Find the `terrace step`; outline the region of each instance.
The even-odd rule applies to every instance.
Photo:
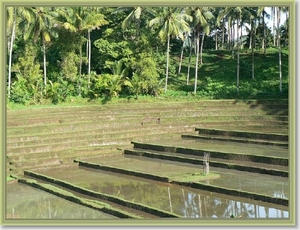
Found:
[[[267,145],[272,145],[279,146],[288,147],[288,141],[284,141],[284,139],[289,139],[288,138],[288,135],[278,134],[273,133],[271,134],[267,134],[255,132],[244,132],[240,130],[238,131],[228,130],[206,129],[202,128],[200,129],[198,128],[194,129],[200,133],[198,135],[188,134],[182,134],[181,137],[185,139],[204,139],[208,140],[229,141],[234,142],[247,143]],[[279,139],[283,139],[283,140],[278,140]],[[275,141],[274,139],[275,136]]]
[[[94,142],[89,142],[94,144],[92,145],[82,145],[82,143],[86,143],[85,141],[81,142],[77,141],[70,142],[67,146],[65,143],[59,144],[55,143],[51,146],[46,144],[38,146],[11,148],[10,149],[14,151],[7,154],[9,158],[8,162],[11,163],[7,167],[10,173],[16,173],[16,175],[22,174],[22,170],[38,168],[53,167],[59,165],[65,166],[69,165],[73,162],[74,158],[85,159],[96,157],[100,155],[106,156],[110,152],[116,152],[118,148],[123,148],[130,147],[130,138],[117,138],[117,136],[114,140],[114,144],[111,140],[98,140]],[[181,130],[178,134],[162,133],[163,134],[154,133],[151,135],[142,136],[135,139],[146,140],[151,140],[175,138],[172,136],[174,135],[178,136],[184,130]],[[136,138],[139,135],[134,134]]]
[[[237,130],[249,132],[260,132],[275,133],[287,135],[289,132],[289,131],[288,127],[284,127],[284,126],[279,128],[277,127],[266,126],[256,125],[247,126],[233,125],[229,126],[222,124],[216,125],[212,125],[202,124],[203,127],[207,127],[209,129],[213,128],[218,129],[223,129],[236,131]]]
[[[29,142],[30,145],[26,145],[26,143],[20,142],[14,143],[10,143],[7,151],[7,155],[21,154],[36,153],[42,153],[51,151],[56,152],[56,151],[72,149],[82,147],[97,146],[114,145],[119,145],[123,144],[128,143],[133,139],[146,140],[146,138],[152,139],[156,137],[161,137],[163,136],[170,137],[175,134],[180,135],[181,133],[189,131],[190,129],[185,127],[179,128],[173,127],[175,128],[171,128],[156,130],[152,130],[146,135],[142,132],[136,132],[120,133],[116,133],[112,135],[98,137],[92,136],[85,138],[76,137],[63,139],[63,138],[56,142],[56,139],[52,139],[39,142]]]
[[[228,129],[251,130],[275,132],[288,133],[288,126],[284,124],[280,125],[275,125],[271,122],[268,126],[269,121],[265,121],[247,120],[243,117],[243,121],[238,122],[234,121],[235,117],[224,117],[218,116],[219,122],[213,121],[212,123],[212,118],[208,118],[208,120],[202,118],[200,119],[196,117],[175,117],[171,119],[169,118],[161,118],[161,122],[159,124],[153,121],[135,121],[127,122],[121,119],[114,121],[99,123],[82,121],[81,123],[66,124],[44,125],[26,126],[12,127],[8,127],[7,132],[8,143],[18,139],[22,141],[31,138],[37,140],[37,136],[42,137],[48,135],[52,135],[61,136],[62,133],[78,133],[82,131],[87,132],[94,132],[97,130],[101,133],[110,131],[108,130],[122,130],[138,129],[142,130],[150,127],[154,129],[159,127],[163,128],[174,127],[189,127],[194,128],[198,126],[209,127],[217,128],[221,126]],[[232,119],[232,122],[227,121]]]
[[[52,116],[46,115],[42,117],[35,116],[31,115],[25,116],[21,122],[17,117],[12,117],[8,120],[7,125],[11,127],[15,126],[24,125],[52,124],[67,123],[75,123],[84,120],[95,121],[95,122],[103,120],[108,121],[112,120],[116,117],[119,117],[125,120],[135,120],[152,119],[154,120],[160,117],[172,117],[176,116],[185,117],[193,117],[197,116],[202,117],[230,116],[236,116],[234,117],[244,116],[248,117],[253,116],[262,116],[269,117],[278,118],[278,120],[286,120],[286,117],[288,117],[287,110],[285,113],[281,112],[280,114],[266,114],[266,112],[259,110],[253,111],[249,111],[249,109],[241,110],[241,108],[233,108],[235,109],[226,108],[226,110],[218,109],[210,110],[206,108],[200,109],[188,109],[180,108],[180,110],[163,110],[152,112],[148,110],[146,114],[144,110],[139,110],[135,111],[131,114],[107,114],[103,113],[87,114],[82,114],[78,113],[74,114],[53,114]]]
[[[91,142],[95,142],[95,144],[102,140],[105,142],[105,140],[111,141],[113,139],[124,137],[135,137],[139,135],[143,136],[146,132],[148,136],[155,133],[158,134],[169,132],[175,132],[182,131],[186,130],[190,132],[195,128],[187,125],[183,126],[179,125],[178,126],[174,126],[167,124],[162,124],[158,125],[138,125],[126,127],[126,129],[122,130],[118,127],[110,127],[99,129],[97,128],[90,130],[67,131],[62,133],[47,133],[39,135],[30,135],[32,136],[24,135],[7,139],[7,147],[12,148],[23,147],[36,145],[49,144],[49,145],[54,144],[67,143],[73,141],[77,141],[90,140]]]
[[[254,139],[258,139],[263,140],[261,141],[268,140],[283,141],[288,142],[288,135],[281,134],[275,133],[255,132],[250,132],[234,130],[228,130],[214,129],[196,128],[195,131],[196,131],[200,134],[199,135],[205,134],[210,135],[216,135],[220,136],[221,135],[227,137],[238,137]]]
[[[70,113],[74,115],[74,111],[84,114],[84,113],[89,114],[95,112],[95,113],[118,114],[135,114],[134,112],[138,110],[157,111],[170,109],[177,108],[184,108],[188,109],[203,108],[205,109],[214,108],[214,109],[219,108],[223,110],[227,107],[232,108],[246,108],[249,110],[253,110],[257,109],[266,111],[270,111],[269,114],[274,114],[279,112],[283,110],[289,110],[289,104],[288,100],[200,100],[202,101],[186,102],[168,102],[144,103],[133,103],[117,104],[103,105],[99,106],[99,104],[94,105],[82,106],[66,106],[62,107],[34,108],[30,111],[26,110],[21,110],[22,114],[26,115],[30,115],[36,117],[43,117],[49,115],[61,114]],[[12,110],[8,109],[8,112],[13,116],[18,117],[19,110]],[[30,112],[33,110],[37,112],[34,113]]]
[[[85,106],[70,106],[61,108],[35,108],[30,111],[22,110],[8,110],[9,119],[7,121],[7,125],[10,127],[28,124],[28,125],[39,124],[73,123],[77,121],[87,120],[91,120],[95,121],[104,119],[109,120],[115,117],[121,117],[124,119],[143,119],[149,116],[155,117],[160,116],[216,116],[220,115],[237,116],[253,116],[257,115],[266,116],[288,117],[288,100],[278,102],[271,100],[262,101],[248,100],[243,101],[229,100],[213,101],[187,102],[167,102],[155,103],[155,105],[144,103],[139,103],[119,105]],[[19,113],[23,113],[22,120],[19,119]]]

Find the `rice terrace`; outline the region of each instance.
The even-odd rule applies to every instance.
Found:
[[[254,221],[289,221],[291,214],[291,134],[290,125],[291,117],[290,84],[292,75],[289,71],[289,5],[285,7],[7,7],[8,48],[6,118],[6,171],[5,223],[9,225],[28,224],[33,220],[41,224],[57,225],[66,221],[71,225],[79,223],[99,224],[110,223],[118,225],[118,221],[135,220],[153,220],[155,224],[163,220],[199,220],[199,224],[206,220],[238,221],[243,220]],[[164,23],[174,26],[168,32]]]

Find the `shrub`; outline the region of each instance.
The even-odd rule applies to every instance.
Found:
[[[15,81],[12,83],[10,99],[13,102],[21,104],[25,104],[29,102],[32,96],[32,95],[28,90],[27,86],[28,82],[27,81],[22,75],[18,74],[17,75],[17,81]]]

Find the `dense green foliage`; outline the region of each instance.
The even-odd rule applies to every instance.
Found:
[[[7,87],[8,103],[27,104],[55,104],[77,100],[106,102],[118,98],[170,98],[218,99],[225,98],[288,98],[288,67],[288,20],[281,22],[279,42],[278,37],[278,28],[268,28],[264,19],[269,16],[259,7],[237,7],[237,9],[222,7],[202,7],[155,7],[149,8],[133,7],[7,7]],[[247,34],[239,34],[239,39],[233,39],[235,23],[247,30]],[[281,7],[279,11],[288,12],[288,8]],[[279,67],[279,59],[283,65]]]

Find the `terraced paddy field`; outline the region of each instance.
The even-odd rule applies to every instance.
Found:
[[[12,211],[22,219],[35,218],[51,218],[84,219],[83,216],[97,220],[108,219],[123,219],[208,218],[228,218],[232,216],[244,218],[265,218],[288,219],[290,214],[289,205],[290,192],[289,169],[290,152],[289,147],[288,102],[284,100],[246,101],[225,100],[221,101],[137,103],[133,103],[64,107],[50,107],[7,111],[7,173],[19,179],[17,182],[7,184],[7,191],[10,195],[7,199],[7,214],[11,215]],[[65,201],[87,208],[80,212],[85,214],[66,217],[60,214]],[[38,203],[31,202],[34,198],[27,195],[32,189],[45,199]],[[203,157],[206,153],[209,157],[209,174],[204,174]],[[25,215],[25,207],[31,210],[31,216]],[[15,203],[10,197],[20,197]],[[58,197],[57,203],[52,197]],[[45,208],[37,213],[41,206]],[[50,198],[45,194],[52,194]]]

